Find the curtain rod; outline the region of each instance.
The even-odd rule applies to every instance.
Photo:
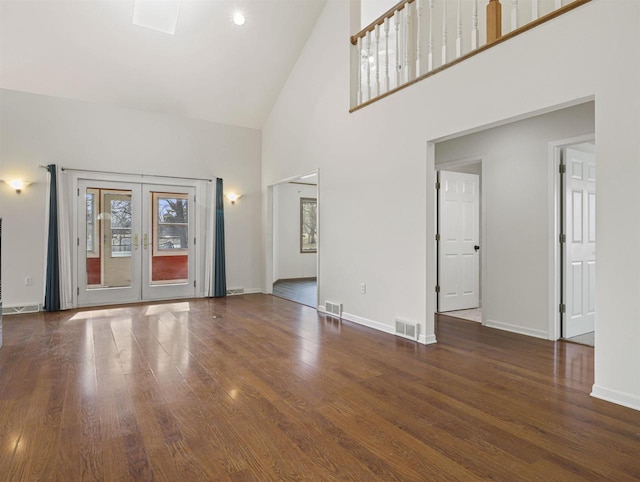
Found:
[[[152,174],[130,173],[126,173],[111,171],[103,171],[83,169],[78,169],[61,167],[62,171],[88,172],[95,173],[108,174],[127,175],[131,175],[145,177],[155,177],[171,179],[194,180],[212,182],[214,181],[212,179],[191,177],[177,176],[158,175]],[[44,165],[39,165],[38,167],[48,170],[48,166]]]

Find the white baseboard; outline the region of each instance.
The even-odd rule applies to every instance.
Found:
[[[353,314],[343,312],[342,317],[344,319],[370,328],[396,336],[394,326],[372,320]],[[415,340],[419,343],[424,344],[436,343],[436,339],[434,335],[428,336],[420,335],[418,340]]]
[[[435,334],[433,335],[429,335],[427,336],[423,334],[421,334],[418,341],[423,344],[433,344],[437,343],[437,340]]]
[[[595,383],[592,388],[591,396],[600,399],[620,405],[636,410],[640,410],[640,397],[623,392],[598,386]]]
[[[342,313],[342,318],[347,320],[365,326],[387,333],[395,335],[394,328],[393,326],[382,323],[372,320],[356,315],[345,312]]]
[[[534,337],[544,339],[548,339],[548,334],[546,331],[542,330],[533,329],[507,323],[487,319],[483,326],[485,326],[510,332]]]
[[[322,313],[327,313],[326,311],[326,307],[323,305],[318,305],[317,310]]]

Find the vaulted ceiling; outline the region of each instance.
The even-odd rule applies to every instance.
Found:
[[[134,0],[0,0],[0,87],[9,89],[133,108],[253,128],[261,128],[319,15],[326,0],[182,0],[175,35],[169,35],[132,24]],[[247,17],[245,25],[236,27],[231,18],[238,9]]]

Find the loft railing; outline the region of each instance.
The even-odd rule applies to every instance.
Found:
[[[469,58],[479,53],[591,1],[587,0],[504,0],[508,15],[502,16],[503,8],[499,0],[403,0],[352,37],[351,74],[351,112],[361,108]]]

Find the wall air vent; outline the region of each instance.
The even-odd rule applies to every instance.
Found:
[[[330,301],[326,300],[328,301],[325,301],[325,305],[326,313],[340,318],[341,317],[342,309],[342,305],[339,303],[334,302]]]
[[[418,340],[419,336],[420,326],[417,324],[412,323],[398,319],[395,319],[395,334],[402,337],[413,340]]]

